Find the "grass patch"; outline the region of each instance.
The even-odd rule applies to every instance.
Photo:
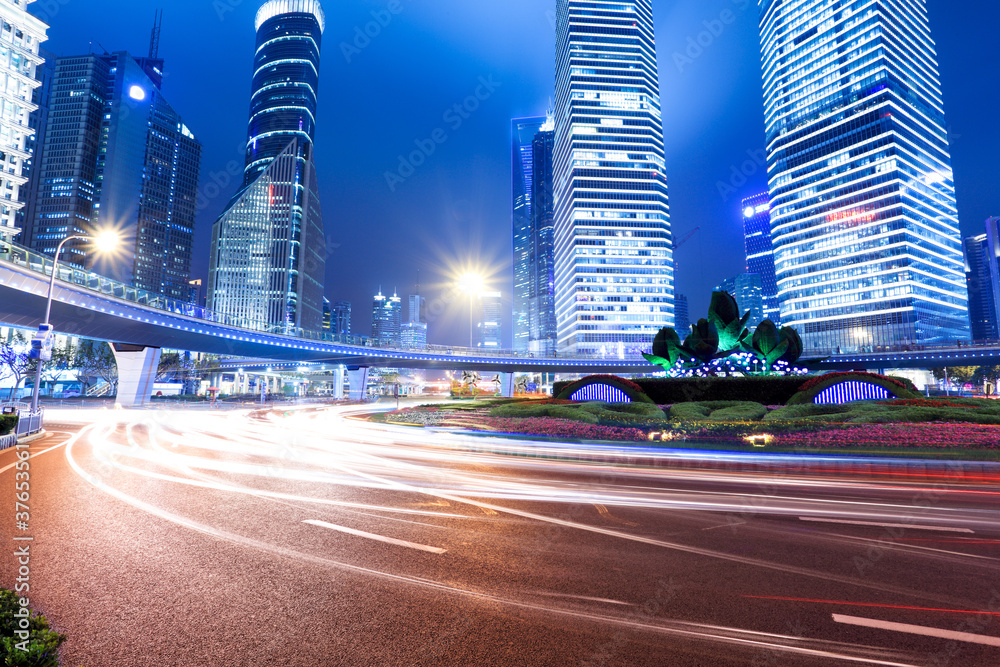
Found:
[[[743,401],[707,401],[703,402],[683,403],[674,405],[669,412],[671,421],[692,422],[729,422],[760,421],[767,413],[767,408],[758,403]]]

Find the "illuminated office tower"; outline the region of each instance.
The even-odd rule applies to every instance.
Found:
[[[34,132],[29,119],[39,106],[33,99],[33,91],[43,84],[36,77],[36,68],[43,66],[44,58],[39,53],[40,44],[46,40],[47,25],[27,11],[27,5],[33,0],[0,0],[0,76],[3,82],[0,92],[0,169],[3,173],[0,183],[3,188],[3,196],[0,201],[0,242],[26,242],[17,237],[22,230],[18,224],[23,218],[22,211],[25,207],[27,179],[23,173],[26,162],[31,160],[30,139]]]
[[[801,334],[807,352],[962,340],[969,338],[968,301],[950,155],[935,51],[924,1],[892,0],[876,3],[847,3],[836,0],[759,0],[771,225],[782,320]]]
[[[528,351],[530,335],[530,317],[529,312],[533,289],[531,266],[533,250],[532,219],[533,181],[533,142],[538,131],[546,121],[545,117],[531,117],[511,120],[512,149],[511,153],[512,177],[511,189],[512,195],[513,279],[513,350]]]
[[[743,217],[747,273],[759,275],[761,283],[763,318],[769,319],[780,327],[781,319],[780,309],[777,293],[777,285],[770,225],[770,209],[768,195],[764,193],[743,200],[741,212]]]
[[[550,356],[556,351],[557,329],[555,309],[554,254],[554,223],[555,207],[553,186],[554,122],[549,118],[534,137],[533,144],[533,198],[531,214],[531,251],[529,267],[530,280],[529,319],[529,351],[535,355]]]
[[[378,345],[396,347],[401,347],[401,326],[402,300],[395,294],[390,297],[382,294],[380,290],[373,300],[371,337]]]
[[[331,324],[330,329],[331,333],[341,336],[346,336],[351,334],[351,302],[340,300],[331,303]]]
[[[998,326],[1000,315],[997,305],[994,275],[998,258],[993,255],[988,233],[965,238],[966,273],[969,297],[969,309],[972,337],[976,341],[990,341],[1000,339],[1000,330]]]
[[[557,0],[555,129],[553,185],[556,205],[554,235],[556,314],[559,350],[566,353],[635,355],[648,349],[659,328],[674,325],[674,284],[671,235],[651,0]]]
[[[315,125],[321,41],[326,19],[319,0],[268,0],[257,11],[255,25],[257,33],[253,70],[243,184],[213,227],[209,285],[209,307],[241,326],[293,333],[298,328],[317,331],[322,328],[322,304],[326,246],[314,160]]]
[[[747,326],[751,329],[755,329],[765,318],[762,282],[760,275],[753,273],[744,273],[725,280],[717,287],[715,291],[725,291],[734,297],[738,304],[741,316],[749,311],[750,315]]]
[[[478,347],[489,349],[502,349],[502,339],[501,335],[502,325],[502,293],[498,291],[485,291],[480,295],[481,311],[481,317],[478,324],[479,338]]]

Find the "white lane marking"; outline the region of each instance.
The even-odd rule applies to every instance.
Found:
[[[922,626],[884,621],[836,614],[832,614],[833,620],[838,623],[874,628],[946,639],[1000,647],[1000,638]]]
[[[974,534],[973,530],[965,528],[948,527],[928,526],[905,524],[872,522],[851,520],[829,519],[814,517],[801,517],[800,515],[799,520],[813,522],[856,525],[910,529],[949,532]]]
[[[550,592],[538,591],[537,594],[541,596],[552,597],[558,597],[605,603],[618,605],[631,606],[636,606],[632,603],[616,600],[596,597]]]
[[[66,445],[70,440],[70,438],[58,444],[40,452],[32,454],[26,459],[19,459],[13,463],[6,466],[0,469],[0,474],[16,466],[19,461],[31,459]],[[67,435],[65,432],[59,432]]]
[[[437,554],[442,554],[446,552],[446,549],[419,544],[353,529],[338,525],[316,520],[304,520],[303,523],[318,526],[345,533],[378,541]]]

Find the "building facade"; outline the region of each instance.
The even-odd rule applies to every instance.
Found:
[[[402,301],[396,294],[390,297],[382,294],[381,291],[373,298],[371,337],[376,345],[401,348],[402,341],[401,334]]]
[[[529,352],[542,356],[549,356],[556,351],[558,334],[555,311],[554,240],[554,227],[555,205],[553,186],[553,166],[555,134],[553,121],[549,118],[533,139],[533,197],[531,217],[531,236],[529,266],[530,285],[529,302]]]
[[[32,247],[33,229],[40,182],[39,164],[48,121],[51,95],[57,57],[45,48],[39,48],[39,56],[44,58],[44,62],[36,66],[36,78],[41,84],[33,92],[32,101],[38,108],[29,115],[29,125],[34,132],[26,140],[26,150],[31,156],[24,161],[22,175],[29,180],[26,184],[25,206],[18,214],[18,224],[23,230],[16,242],[27,247]]]
[[[39,53],[41,43],[47,40],[47,25],[27,11],[27,5],[33,0],[0,0],[0,106],[0,169],[2,173],[0,180],[0,242],[26,243],[22,236],[29,178],[25,172],[32,159],[33,134],[32,117],[39,107],[34,91],[42,85],[36,70],[44,66],[44,57]]]
[[[688,298],[682,294],[675,294],[675,330],[682,341],[691,333],[691,325]]]
[[[556,76],[554,166],[555,217],[554,236],[556,313],[559,351],[574,354],[605,354],[611,352],[635,355],[648,350],[659,328],[674,325],[674,284],[671,235],[651,0],[556,0]]]
[[[741,316],[750,311],[750,317],[747,324],[748,328],[754,329],[765,319],[763,293],[761,275],[750,273],[744,273],[725,280],[717,287],[715,291],[725,291],[734,297],[740,308]]]
[[[986,233],[988,246],[984,260],[988,265],[988,269],[993,292],[993,300],[995,307],[995,319],[998,338],[1000,338],[1000,217],[992,217],[986,220]]]
[[[991,341],[1000,339],[1000,330],[998,330],[998,319],[1000,315],[997,306],[995,285],[991,263],[995,266],[998,259],[992,255],[988,234],[984,234],[965,238],[966,273],[969,297],[969,314],[973,341]]]
[[[783,323],[798,329],[808,352],[962,340],[969,338],[968,301],[950,155],[936,56],[925,4],[894,0],[864,6],[860,11],[835,0],[759,0],[771,223],[778,291]]]
[[[243,184],[214,225],[209,283],[209,308],[242,325],[274,331],[321,330],[326,243],[313,156],[321,41],[326,19],[318,0],[268,0],[257,12],[255,26],[257,30]]]
[[[511,154],[512,176],[511,190],[512,194],[513,287],[513,315],[512,320],[513,350],[524,351],[529,350],[530,330],[529,312],[533,288],[531,272],[531,261],[533,252],[532,217],[533,204],[534,170],[533,144],[536,135],[546,120],[545,116],[512,119],[512,149]]]
[[[502,293],[498,291],[485,291],[480,294],[481,316],[477,325],[478,333],[477,347],[481,349],[502,349]]]
[[[37,177],[31,227],[31,247],[38,252],[52,255],[66,236],[112,229],[122,235],[123,249],[110,259],[91,254],[88,242],[77,240],[67,243],[60,261],[97,272],[140,289],[185,301],[188,295],[201,153],[201,145],[158,88],[163,78],[154,67],[163,61],[134,57],[125,52],[57,58],[54,66],[44,142],[32,169]]]
[[[741,211],[744,228],[746,263],[746,273],[758,275],[761,281],[763,305],[763,317],[781,326],[780,304],[778,300],[773,248],[770,223],[770,204],[767,192],[743,200]]]
[[[351,334],[351,302],[341,300],[332,302],[331,307],[331,322],[330,331],[336,335],[347,336]]]

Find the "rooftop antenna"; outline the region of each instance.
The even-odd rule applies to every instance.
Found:
[[[154,25],[151,33],[149,49],[149,59],[158,59],[159,44],[162,22],[163,8],[157,10],[154,16]]]

